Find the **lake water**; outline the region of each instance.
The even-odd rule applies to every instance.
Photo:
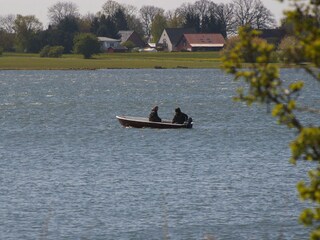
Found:
[[[288,142],[293,136],[292,132],[276,124],[276,120],[270,117],[265,106],[247,108],[241,103],[232,102],[237,86],[230,77],[218,70],[109,70],[87,71],[0,71],[0,239],[12,240],[57,239],[149,239],[172,239],[176,240],[213,238],[219,240],[306,239],[308,230],[298,223],[300,210],[309,205],[299,202],[295,186],[300,179],[306,179],[306,171],[312,166],[302,162],[295,167],[288,162],[290,155]],[[147,116],[155,104],[159,105],[159,117],[171,119],[177,106],[194,119],[194,129],[167,130],[122,128],[116,119],[115,115]],[[309,97],[318,95],[320,87],[312,86],[306,89],[302,98],[308,103],[317,104]],[[292,70],[282,70],[286,79],[304,79],[306,74]]]

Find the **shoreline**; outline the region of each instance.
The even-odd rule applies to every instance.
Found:
[[[118,53],[94,55],[94,58],[89,59],[85,59],[80,55],[70,54],[66,54],[59,58],[42,58],[37,54],[28,54],[4,53],[0,58],[0,70],[85,70],[108,69],[186,69],[195,68],[193,69],[210,68],[220,68],[221,64],[221,52],[173,52],[175,53],[160,52],[156,53]]]
[[[81,55],[70,54],[66,54],[59,58],[41,58],[39,54],[11,53],[4,53],[0,58],[0,71],[21,70],[60,70],[91,71],[103,69],[221,69],[222,63],[221,52],[158,52],[154,53],[117,53],[96,55],[91,59],[83,59]],[[296,68],[296,66],[280,63],[272,63],[282,68]]]

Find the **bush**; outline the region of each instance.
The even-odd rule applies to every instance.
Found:
[[[50,47],[51,46],[47,45],[44,47],[43,48],[40,52],[40,57],[48,57],[49,49],[50,51]]]
[[[74,52],[77,53],[81,54],[83,55],[85,59],[90,59],[93,54],[97,54],[100,53],[100,44],[96,36],[90,33],[81,33],[77,35],[76,35],[74,39]]]
[[[64,47],[62,46],[50,46],[48,45],[46,46],[42,49],[40,53],[40,57],[45,57],[58,58],[62,56],[64,49]]]
[[[0,57],[3,53],[3,49],[4,48],[0,47]]]
[[[224,53],[227,54],[240,42],[240,37],[238,36],[231,36],[231,37],[227,39],[225,46],[223,50]]]
[[[127,41],[121,44],[124,48],[125,47],[131,51],[133,50],[131,49],[133,49],[137,46],[131,41]]]
[[[301,62],[306,61],[306,59],[301,57],[302,55],[303,57],[303,51],[302,46],[297,38],[293,36],[289,36],[282,39],[282,40],[278,47],[278,51],[279,59],[283,62],[287,63],[294,62]]]
[[[62,46],[54,46],[52,47],[51,47],[48,53],[48,57],[57,58],[61,57],[64,51],[64,47]]]
[[[226,44],[222,52],[222,53],[225,57],[229,58],[232,51],[237,45],[241,40],[239,36],[233,36],[227,40]],[[247,63],[250,63],[258,61],[256,60],[262,55],[252,54],[244,49],[240,51],[242,51],[243,61]],[[267,44],[267,41],[263,39],[258,37],[254,37],[252,40],[253,47],[257,48],[255,47],[261,46]],[[272,57],[274,62],[278,61],[277,60],[277,56],[274,53]]]

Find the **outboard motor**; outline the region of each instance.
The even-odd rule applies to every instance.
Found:
[[[190,117],[189,117],[187,125],[187,128],[192,128],[193,124],[193,119]]]

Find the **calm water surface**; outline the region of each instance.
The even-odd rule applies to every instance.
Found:
[[[172,239],[176,240],[201,239],[210,236],[218,240],[293,239],[306,239],[307,230],[298,223],[299,212],[307,205],[298,200],[295,185],[299,179],[305,178],[307,169],[313,166],[303,163],[293,166],[287,162],[289,157],[288,141],[294,133],[277,125],[263,106],[249,108],[231,100],[237,86],[230,77],[217,70],[101,70],[93,71],[0,71],[0,239],[12,240],[57,239]],[[155,104],[159,105],[159,117],[171,119],[177,105],[194,119],[194,129],[166,130],[122,128],[116,119],[116,115],[146,116]],[[312,85],[301,98],[308,103],[319,104],[308,97],[319,93],[319,89]],[[286,79],[299,79],[305,77],[303,73],[292,70],[282,70]]]

